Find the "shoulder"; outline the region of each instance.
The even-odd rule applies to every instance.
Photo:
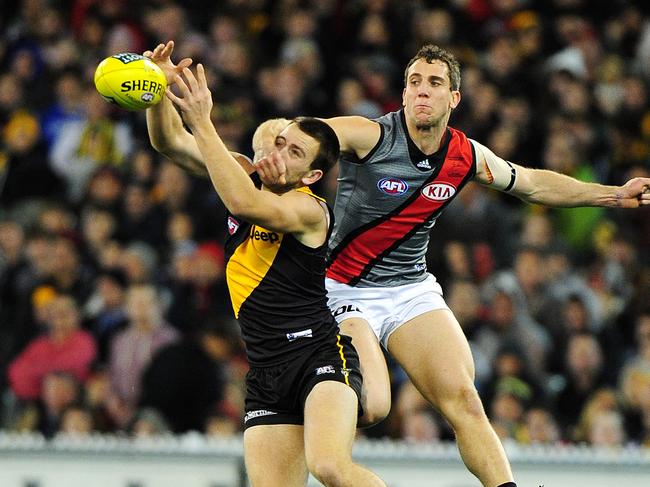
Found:
[[[294,206],[303,214],[306,219],[314,223],[324,220],[325,216],[322,208],[327,206],[324,199],[317,196],[307,187],[302,187],[290,191],[282,195],[284,202]]]
[[[330,225],[330,216],[331,212],[325,200],[313,194],[309,188],[300,188],[291,192],[287,195],[299,206],[301,214],[300,217],[301,223],[296,231],[291,232],[296,239],[309,247],[318,247],[326,243]]]

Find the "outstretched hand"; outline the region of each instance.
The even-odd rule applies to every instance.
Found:
[[[168,87],[175,82],[175,77],[181,73],[184,69],[189,67],[193,62],[191,58],[183,58],[178,64],[174,64],[171,60],[171,55],[174,48],[174,41],[169,41],[165,44],[160,44],[152,51],[145,51],[142,55],[149,58],[154,62],[162,69],[166,77]]]
[[[255,169],[263,185],[272,190],[275,188],[283,188],[287,185],[286,174],[286,165],[278,151],[272,151],[255,163]]]
[[[638,177],[630,180],[621,187],[619,193],[617,194],[619,203],[618,206],[624,208],[636,208],[640,206],[650,205],[650,178],[644,178]]]
[[[185,79],[179,75],[175,76],[174,80],[182,96],[176,96],[168,87],[166,91],[166,95],[181,111],[183,118],[188,125],[192,128],[205,121],[210,122],[210,116],[213,104],[211,92],[208,88],[204,68],[202,64],[198,64],[196,77],[189,68],[184,68],[182,72]]]

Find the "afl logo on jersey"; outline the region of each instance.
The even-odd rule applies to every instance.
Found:
[[[455,195],[456,191],[455,187],[448,183],[431,183],[422,188],[421,192],[424,197],[430,200],[435,201],[445,201],[451,198]]]
[[[393,196],[398,196],[404,194],[408,189],[408,184],[404,181],[400,179],[396,178],[385,178],[380,180],[377,184],[378,189],[387,194]]]
[[[229,235],[233,235],[238,229],[240,225],[238,221],[236,220],[231,216],[229,216],[227,222]]]

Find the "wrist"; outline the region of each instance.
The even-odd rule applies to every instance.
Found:
[[[613,186],[604,186],[605,191],[596,199],[596,206],[609,207],[619,207],[624,206],[624,202],[627,198],[626,192],[623,187]]]
[[[188,122],[189,127],[191,128],[192,132],[195,136],[199,136],[208,134],[214,131],[214,127],[210,119],[208,114],[208,116],[199,118]]]

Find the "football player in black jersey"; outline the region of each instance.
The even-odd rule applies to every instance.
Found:
[[[161,104],[148,110],[147,117],[153,147],[175,160],[183,159],[182,147],[197,147],[214,186],[229,212],[226,274],[233,307],[240,323],[251,367],[247,379],[244,449],[247,471],[253,486],[286,487],[305,485],[309,471],[326,486],[384,486],[383,481],[373,473],[352,461],[351,453],[360,406],[361,378],[357,355],[349,338],[338,334],[338,327],[328,308],[324,282],[326,249],[331,226],[331,212],[324,201],[312,194],[308,186],[319,179],[339,159],[338,141],[332,129],[322,121],[311,118],[299,118],[289,123],[274,139],[274,146],[265,158],[280,159],[286,168],[284,184],[271,191],[258,187],[222,142],[211,121],[212,98],[202,65],[198,64],[196,77],[187,67],[167,70],[170,80],[178,86],[180,97],[167,90],[167,97]],[[178,106],[192,134],[184,130],[178,136],[194,142],[186,144],[176,142],[171,153],[156,137],[157,129],[164,124],[181,122],[170,101]],[[172,45],[168,44],[148,53],[155,61],[171,52]]]

